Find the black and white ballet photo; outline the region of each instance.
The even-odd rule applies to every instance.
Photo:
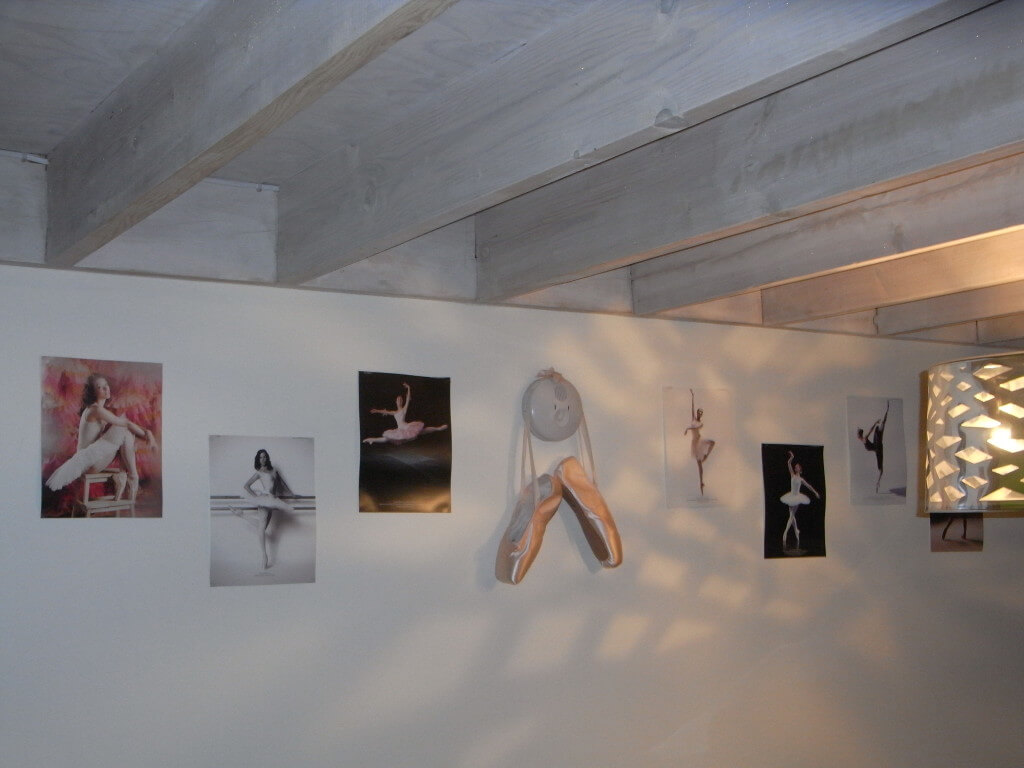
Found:
[[[666,474],[666,499],[668,508],[727,505],[732,502],[735,486],[735,419],[731,391],[720,389],[698,389],[675,387],[663,387],[663,396]]]
[[[359,493],[359,512],[409,512],[422,513],[451,511],[451,472],[450,379],[387,373],[359,372],[360,454]]]
[[[42,384],[41,421],[42,475],[41,512],[43,518],[130,517],[158,518],[162,516],[162,467],[160,447],[162,431],[162,366],[158,363],[133,362],[76,358],[43,357],[41,363]]]
[[[210,462],[210,586],[310,583],[315,581],[316,531],[316,501],[314,479],[314,443],[313,438],[236,436],[214,435],[209,438]]]
[[[825,535],[826,493],[822,446],[778,444],[762,444],[762,454],[765,515],[764,558],[822,557],[826,556]]]
[[[903,401],[899,398],[859,397],[847,397],[847,430],[850,464],[850,484],[851,504],[886,506],[905,505],[907,492],[907,471],[906,448],[903,420]]]
[[[969,512],[967,513],[934,513],[930,515],[930,543],[932,552],[979,552],[983,550],[984,534],[983,513]]]

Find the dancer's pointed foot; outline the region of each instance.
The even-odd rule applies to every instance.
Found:
[[[115,488],[115,500],[121,500],[126,487],[128,478],[126,472],[118,472],[113,475],[113,480]]]
[[[127,480],[127,486],[129,493],[129,497],[132,502],[136,500],[139,489],[139,480],[138,476],[130,476]]]

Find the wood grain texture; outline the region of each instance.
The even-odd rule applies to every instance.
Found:
[[[0,233],[0,261],[41,263],[44,258],[46,219],[46,191],[45,166],[4,156],[0,158]]]
[[[781,325],[854,312],[940,296],[961,291],[992,286],[1001,283],[1024,280],[1024,259],[1020,255],[1024,247],[1024,231],[1017,231],[969,241],[861,267],[763,289],[762,296],[764,321],[765,325]]]
[[[659,313],[667,309],[808,276],[1024,224],[1024,210],[1018,202],[1024,198],[1024,155],[1018,155],[861,199],[815,213],[718,240],[636,264],[632,268],[634,305],[637,314]]]
[[[115,90],[77,131],[52,151],[48,195],[50,214],[47,248],[47,263],[71,265],[208,175],[399,40],[444,10],[453,0],[381,0],[349,4],[263,0],[240,3],[218,0],[209,4]]]
[[[340,150],[344,145],[360,145],[380,134],[382,127],[406,121],[433,100],[438,92],[460,79],[473,78],[590,4],[594,0],[460,0],[441,15],[391,47],[386,56],[377,57],[297,115],[218,171],[220,177],[257,182],[281,184]]]
[[[737,23],[725,1],[696,4],[626,3],[599,1],[478,75],[459,82],[415,114],[398,123],[383,123],[374,135],[345,149],[282,185],[279,274],[284,282],[301,282],[578,171],[846,62],[985,3],[916,2],[887,5],[822,4],[806,1],[747,7],[742,23]],[[527,232],[533,222],[521,222]]]
[[[998,315],[1010,315],[1024,310],[1024,280],[979,289],[881,308],[877,310],[877,322],[879,333],[883,335],[898,335],[934,327],[975,321]]]
[[[348,292],[369,293],[380,295],[412,296],[448,299],[473,300],[476,294],[474,232],[471,219],[466,219],[446,226],[371,257],[310,281],[307,286]]]
[[[200,182],[78,263],[79,267],[210,279],[271,283],[275,281],[276,192],[226,185],[210,178]]]
[[[48,155],[124,78],[127,73],[142,65],[174,32],[198,12],[206,0],[48,0],[2,0],[0,8],[0,148]]]
[[[647,146],[483,212],[478,218],[479,285],[482,297],[496,299],[728,236],[1020,152],[1024,146],[1024,50],[1018,32],[1024,24],[1024,3],[999,3]]]

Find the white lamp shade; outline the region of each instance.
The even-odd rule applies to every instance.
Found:
[[[942,363],[929,369],[927,378],[926,445],[926,512],[951,512],[1024,511],[1024,354],[1016,353]]]

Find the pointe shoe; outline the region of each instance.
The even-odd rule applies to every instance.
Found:
[[[112,479],[115,487],[115,500],[121,500],[126,487],[128,478],[126,472],[118,472],[113,475]]]
[[[130,501],[135,502],[139,491],[139,480],[138,476],[129,476],[127,479],[127,488],[129,492],[129,497]]]
[[[612,515],[599,491],[588,476],[576,457],[568,457],[561,462],[555,472],[557,478],[561,481],[563,497],[569,502],[580,522],[592,551],[605,568],[617,567],[622,561],[621,541]]]
[[[540,500],[536,507],[532,483],[522,490],[516,502],[511,521],[499,545],[495,567],[495,574],[498,580],[513,585],[521,581],[539,552],[546,526],[557,510],[562,498],[562,486],[558,478],[545,474],[536,479]]]

